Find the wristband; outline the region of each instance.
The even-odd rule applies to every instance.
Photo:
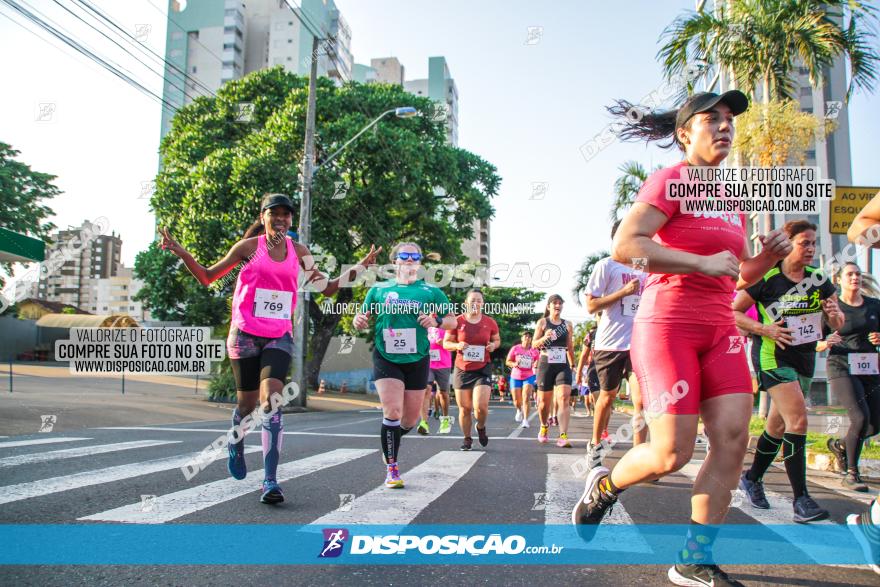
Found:
[[[437,323],[437,327],[439,328],[442,324],[443,323],[443,319],[439,317],[439,316],[435,314],[434,316]]]

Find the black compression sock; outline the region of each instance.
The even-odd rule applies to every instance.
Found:
[[[806,434],[785,433],[783,439],[784,442],[783,453],[786,471],[792,488],[795,500],[806,493],[806,455],[805,450],[806,438]]]
[[[383,418],[380,436],[380,442],[384,457],[387,464],[395,463],[397,454],[397,445],[399,444],[400,420],[391,420]]]
[[[770,436],[765,430],[759,438],[757,444],[755,457],[751,466],[746,475],[747,479],[753,482],[760,481],[767,470],[777,455],[783,440]]]

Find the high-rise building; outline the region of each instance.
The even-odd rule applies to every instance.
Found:
[[[148,321],[152,319],[149,313],[144,311],[141,302],[132,299],[143,286],[143,281],[133,278],[132,269],[120,265],[115,276],[98,279],[96,285],[96,306],[98,314],[117,315],[127,315],[133,317],[140,323],[146,320]]]
[[[110,235],[99,234],[95,224],[87,221],[81,226],[58,231],[52,237],[52,244],[47,246],[46,261],[43,265],[52,269],[41,273],[38,289],[38,298],[72,305],[98,315],[97,282],[101,279],[115,277],[119,271],[122,241],[120,237],[114,233]]]
[[[429,57],[428,77],[423,79],[406,80],[404,67],[396,57],[373,58],[369,66],[358,64],[354,65],[354,80],[364,83],[385,83],[401,85],[410,93],[432,99],[437,105],[436,115],[445,121],[447,130],[447,142],[453,146],[458,146],[458,90],[445,58],[441,56]],[[462,253],[474,264],[488,266],[490,262],[490,224],[488,220],[476,220],[473,225],[474,237],[462,243]]]
[[[216,91],[226,82],[267,67],[280,66],[299,75],[309,75],[314,30],[329,40],[321,44],[318,53],[318,74],[345,82],[352,78],[351,30],[332,0],[300,0],[298,8],[292,0],[191,0],[183,6],[176,0],[169,0],[166,52],[165,59],[175,67],[166,66],[163,99],[177,108],[190,103],[195,97]],[[168,133],[173,112],[163,109],[161,137]],[[181,71],[185,72],[186,80],[182,80]]]

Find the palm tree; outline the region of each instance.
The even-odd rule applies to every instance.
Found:
[[[642,186],[647,179],[649,174],[643,166],[637,161],[630,160],[620,165],[618,170],[623,174],[615,180],[614,187],[614,201],[610,210],[610,220],[615,223],[628,208],[632,205]],[[659,170],[662,166],[658,166],[651,172]]]
[[[575,273],[576,285],[572,291],[576,302],[579,306],[582,305],[581,299],[585,292],[591,275],[597,263],[605,258],[610,257],[610,251],[602,250],[590,254],[583,262],[581,268]]]
[[[825,68],[841,55],[848,57],[851,78],[845,98],[847,102],[855,88],[872,90],[878,74],[877,65],[880,58],[875,49],[875,35],[871,26],[877,21],[875,8],[857,0],[726,0],[716,14],[701,11],[678,17],[662,34],[666,41],[657,55],[662,61],[666,76],[671,79],[691,64],[700,61],[716,65],[731,73],[736,85],[754,98],[756,88],[761,86],[763,102],[767,103],[772,98],[792,98],[795,85],[792,75],[797,66],[805,66],[812,86],[817,86]]]

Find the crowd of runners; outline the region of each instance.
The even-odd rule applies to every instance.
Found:
[[[683,151],[684,161],[650,175],[631,208],[612,230],[612,255],[596,264],[585,290],[586,307],[599,321],[576,350],[574,325],[563,317],[564,299],[553,293],[534,327],[518,333],[519,343],[503,350],[498,322],[483,312],[484,294],[477,288],[465,293],[465,312],[457,315],[443,290],[419,278],[423,254],[417,242],[399,242],[389,250],[396,276],[371,286],[352,325],[358,330],[373,329],[372,377],[383,408],[379,433],[387,488],[403,489],[401,438],[415,427],[420,434],[431,434],[431,415],[439,422],[438,434],[449,435],[455,428],[451,407],[455,403],[462,451],[488,446],[489,399],[495,384],[502,395],[508,389],[517,426],[528,430],[536,417],[535,441],[572,449],[569,426],[580,397],[592,419],[591,435],[584,448],[588,471],[583,495],[573,497],[572,521],[586,540],[627,488],[675,473],[690,462],[698,439],[708,438],[707,453],[692,487],[690,527],[676,563],[667,575],[677,585],[741,585],[712,562],[712,545],[730,507],[732,490],[741,489],[751,507],[769,509],[762,479],[780,450],[793,496],[793,521],[803,523],[825,519],[830,514],[808,494],[806,478],[807,403],[818,351],[828,351],[828,385],[847,411],[851,423],[846,434],[827,443],[844,475],[842,485],[856,491],[869,491],[858,471],[863,441],[880,431],[880,376],[877,347],[880,342],[880,300],[863,294],[862,270],[852,261],[839,269],[839,287],[812,266],[817,246],[816,225],[799,219],[759,237],[760,252],[752,255],[746,239],[746,218],[737,214],[684,215],[665,195],[667,181],[679,179],[685,166],[720,166],[731,150],[734,118],[748,108],[747,96],[735,90],[720,94],[693,94],[678,110],[646,114],[624,126],[622,139],[664,140]],[[291,320],[302,281],[320,285],[327,296],[375,262],[383,249],[375,247],[344,276],[331,280],[317,271],[308,249],[287,236],[295,209],[288,197],[275,193],[263,199],[260,218],[218,263],[206,269],[163,230],[162,246],[180,257],[200,283],[207,285],[247,260],[236,281],[227,346],[238,393],[233,426],[260,407],[265,475],[261,500],[270,504],[284,500],[275,476],[282,441],[282,413],[271,410],[270,396],[281,393],[293,351]],[[633,406],[631,449],[619,452],[613,470],[603,466],[613,449],[608,428],[615,401],[624,389]],[[849,517],[848,523],[876,562],[880,508],[876,500],[868,511]],[[771,407],[751,463],[744,468],[756,389],[768,392]],[[880,194],[859,215],[848,234],[851,241],[880,226]],[[229,443],[228,471],[236,480],[245,478],[244,439]],[[625,117],[633,105],[620,100],[610,112]],[[495,375],[496,363],[508,372],[500,386]]]

